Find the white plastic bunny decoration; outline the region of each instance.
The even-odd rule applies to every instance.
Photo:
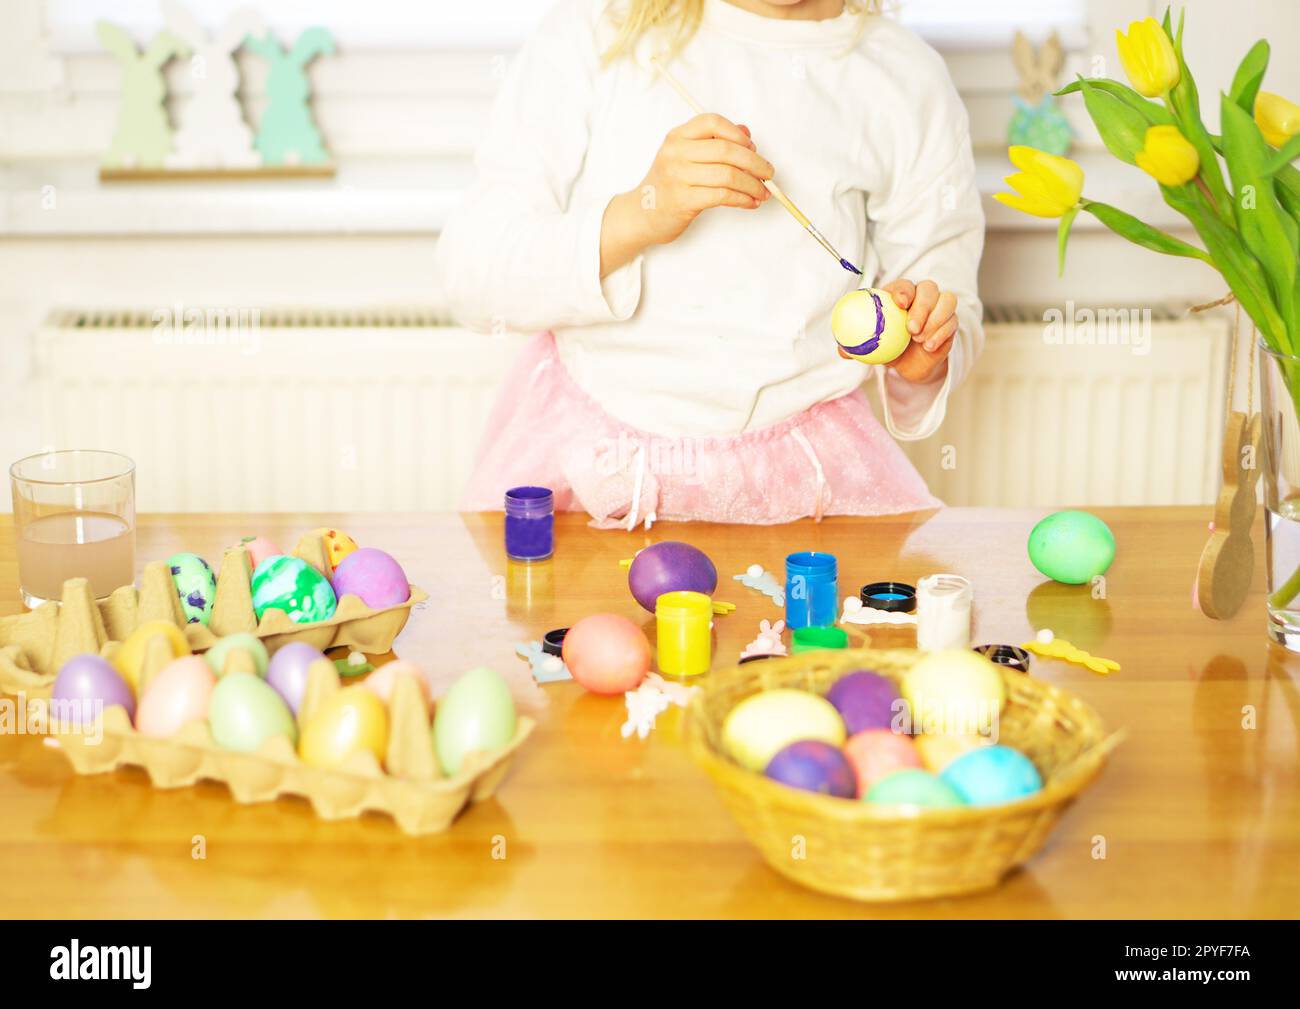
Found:
[[[249,35],[266,31],[260,14],[246,8],[235,10],[210,37],[184,6],[174,0],[160,0],[166,26],[194,49],[190,64],[194,92],[191,101],[180,109],[174,150],[167,160],[168,168],[246,168],[260,166],[262,158],[253,145],[253,133],[244,118],[238,95],[239,73],[233,56]]]

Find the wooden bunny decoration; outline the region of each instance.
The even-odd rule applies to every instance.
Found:
[[[1056,155],[1065,155],[1072,145],[1074,134],[1068,120],[1057,106],[1053,92],[1057,90],[1058,78],[1064,62],[1064,55],[1058,36],[1054,32],[1037,52],[1024,33],[1016,32],[1011,55],[1019,77],[1014,113],[1008,128],[1009,144],[1029,146]]]
[[[160,31],[143,53],[139,53],[129,35],[119,26],[100,20],[95,27],[100,44],[113,55],[123,68],[120,107],[111,146],[102,163],[105,168],[160,168],[172,150],[172,133],[164,103],[167,90],[161,69],[173,58],[187,55],[189,51],[184,41],[169,31]]]
[[[306,71],[307,64],[319,54],[333,54],[335,50],[333,38],[325,28],[315,27],[304,30],[290,52],[285,52],[269,34],[263,38],[249,37],[247,45],[269,63],[269,72],[266,87],[269,102],[256,137],[256,146],[266,165],[322,164],[331,161],[309,107],[310,87]]]
[[[261,159],[253,145],[253,135],[244,118],[239,98],[239,73],[233,56],[250,33],[265,31],[261,16],[246,8],[235,10],[212,35],[208,35],[185,7],[175,0],[162,0],[161,5],[167,28],[191,46],[194,54],[191,63],[194,92],[192,99],[179,112],[180,123],[175,135],[175,149],[165,162],[171,168],[250,168],[261,164]]]
[[[1223,444],[1223,484],[1215,507],[1213,531],[1203,551],[1199,565],[1196,595],[1201,611],[1213,619],[1229,619],[1239,611],[1248,594],[1253,575],[1254,550],[1251,538],[1251,529],[1256,512],[1256,486],[1260,473],[1261,418],[1258,413],[1250,414],[1234,411],[1229,414]]]

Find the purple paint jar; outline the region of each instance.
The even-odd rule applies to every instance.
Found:
[[[507,491],[505,497],[505,546],[508,557],[518,561],[540,561],[551,557],[554,549],[554,503],[552,490],[543,487],[521,486]]]

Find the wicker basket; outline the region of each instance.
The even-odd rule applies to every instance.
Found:
[[[690,707],[687,731],[693,755],[714,780],[728,809],[765,859],[778,872],[811,889],[866,901],[895,901],[963,894],[991,888],[1009,871],[1034,855],[1065,808],[1097,775],[1120,736],[1107,737],[1093,708],[1057,687],[1018,672],[1004,670],[1008,699],[999,722],[1000,741],[1023,751],[1042,772],[1045,788],[1031,797],[1001,806],[940,809],[877,806],[793,789],[737,765],[721,749],[722,727],[728,713],[744,698],[766,689],[799,688],[824,693],[839,677],[855,669],[870,668],[896,681],[923,654],[912,650],[815,651],[711,672]]]

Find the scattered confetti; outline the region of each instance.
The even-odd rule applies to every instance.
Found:
[[[844,600],[840,622],[863,625],[880,624],[915,625],[917,621],[916,614],[898,611],[887,611],[865,606],[858,596],[847,596]]]
[[[1036,640],[1043,644],[1051,644],[1056,636],[1051,628],[1043,628],[1036,633]]]
[[[777,606],[785,607],[785,594],[784,585],[776,580],[774,575],[764,570],[761,565],[755,564],[749,566],[744,573],[733,576],[734,580],[740,581],[746,587],[757,590],[770,597]]]
[[[1036,640],[1020,645],[1025,649],[1043,657],[1055,658],[1080,665],[1100,675],[1104,676],[1121,669],[1120,663],[1093,655],[1078,648],[1066,640],[1058,638],[1049,630],[1040,631]],[[1044,634],[1051,635],[1045,641]]]
[[[773,623],[765,619],[761,621],[759,635],[742,650],[740,658],[744,659],[752,655],[771,655],[784,656],[788,653],[786,646],[782,639],[781,635],[785,629],[785,623],[782,619]]]
[[[572,679],[571,674],[560,657],[544,652],[540,641],[516,644],[515,653],[530,663],[530,670],[536,682],[541,683],[557,682]]]

